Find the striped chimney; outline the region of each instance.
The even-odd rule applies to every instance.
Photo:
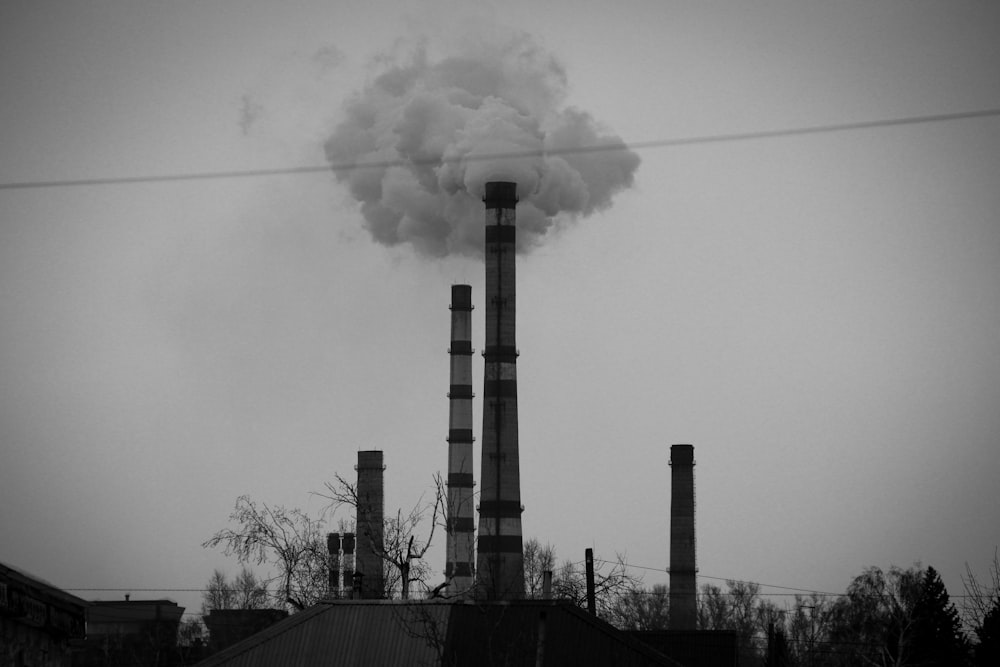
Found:
[[[516,182],[487,182],[485,186],[485,259],[486,329],[483,355],[485,360],[477,568],[477,595],[489,599],[519,599],[524,597],[523,549],[519,473],[515,325],[515,232]]]
[[[451,312],[450,372],[447,501],[447,556],[445,576],[448,583],[447,592],[449,596],[469,595],[473,586],[473,569],[475,558],[473,482],[473,416],[471,316],[472,310],[471,285],[452,285]]]
[[[696,573],[694,463],[693,445],[677,444],[670,447],[671,486],[669,590],[669,630],[696,630]]]

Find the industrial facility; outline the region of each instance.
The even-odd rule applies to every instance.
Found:
[[[384,600],[382,525],[384,517],[383,451],[358,451],[356,534],[329,534],[331,598],[211,657],[205,665],[344,664],[483,664],[494,662],[522,665],[579,664],[727,666],[736,665],[736,638],[731,632],[697,632],[694,476],[694,446],[687,444],[671,445],[670,574],[670,630],[659,632],[621,632],[596,616],[591,598],[590,613],[565,600],[526,600],[525,593],[518,431],[515,261],[517,184],[513,182],[485,183],[485,291],[483,400],[479,480],[474,479],[472,285],[456,284],[451,287],[446,498],[445,502],[446,554],[445,581],[436,600]]]

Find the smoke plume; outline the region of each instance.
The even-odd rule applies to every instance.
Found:
[[[565,105],[567,82],[562,66],[524,34],[497,44],[478,42],[475,49],[433,61],[425,48],[418,48],[404,61],[384,65],[379,75],[345,104],[344,118],[325,144],[327,159],[360,207],[366,226],[376,241],[388,245],[409,244],[427,255],[481,254],[483,246],[482,194],[485,181],[506,180],[518,183],[518,246],[523,252],[541,242],[557,220],[571,220],[610,206],[614,194],[631,185],[640,158],[618,137],[602,128],[588,113]]]

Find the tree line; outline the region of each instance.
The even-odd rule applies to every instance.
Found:
[[[1000,559],[995,552],[988,578],[980,579],[967,568],[962,611],[952,603],[941,577],[932,566],[868,568],[853,578],[842,595],[804,594],[781,606],[761,594],[759,583],[726,580],[725,588],[707,582],[700,587],[696,601],[698,629],[730,631],[737,636],[741,664],[792,667],[846,667],[851,664],[890,667],[1000,665]],[[328,587],[329,556],[320,523],[299,510],[267,505],[242,495],[230,517],[230,525],[202,544],[206,547],[220,547],[245,567],[232,581],[219,571],[214,572],[203,593],[203,615],[212,609],[282,607],[295,613],[332,594]],[[448,519],[444,486],[437,476],[435,499],[417,502],[412,510],[385,518],[385,540],[377,554],[385,564],[386,598],[437,597],[445,587],[429,581],[431,570],[423,560],[437,527],[444,528]],[[597,559],[594,575],[594,599],[597,615],[621,630],[652,631],[669,629],[669,589],[661,584],[645,587],[639,577],[632,576],[623,557],[612,561]],[[526,596],[542,598],[546,571],[551,573],[549,596],[587,608],[587,581],[581,564],[566,559],[558,565],[555,548],[531,538],[523,543]],[[356,488],[338,476],[325,495],[334,508],[356,506]],[[272,574],[259,580],[247,565],[265,566]],[[341,530],[354,527],[341,520]]]

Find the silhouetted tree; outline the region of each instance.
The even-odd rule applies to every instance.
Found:
[[[780,610],[770,602],[762,600],[759,593],[760,584],[744,581],[726,580],[727,590],[723,591],[720,587],[712,584],[706,584],[702,586],[698,602],[698,628],[704,630],[726,630],[736,632],[739,638],[740,664],[756,664],[764,655],[767,639],[768,624],[775,619],[781,620]]]
[[[669,590],[666,584],[656,584],[649,589],[638,586],[627,589],[611,601],[607,610],[607,620],[618,629],[639,631],[664,630],[669,629]]]
[[[397,509],[395,517],[384,518],[382,542],[379,546],[369,540],[359,541],[358,548],[370,548],[384,563],[386,597],[410,598],[412,583],[420,584],[429,595],[433,596],[443,589],[444,583],[433,589],[426,583],[432,571],[423,559],[430,547],[437,527],[447,523],[446,490],[441,475],[435,475],[434,502],[425,502],[422,497],[406,515]],[[335,475],[335,482],[326,484],[326,492],[316,494],[330,501],[333,511],[343,506],[351,508],[357,513],[359,502],[356,485],[349,482],[339,475]],[[356,518],[363,524],[356,529],[372,532],[371,515],[363,513]],[[426,535],[422,535],[420,526],[429,512],[431,516]]]
[[[622,556],[618,555],[615,562],[594,558],[594,580],[595,604],[598,617],[610,621],[614,604],[626,592],[639,586],[641,581],[628,573],[628,568]],[[588,609],[586,578],[586,572],[576,564],[567,559],[554,575],[553,582],[553,597],[559,599],[567,599],[583,609]]]
[[[788,647],[783,626],[772,622],[768,624],[765,663],[765,667],[789,667],[791,664],[791,656]]]
[[[208,548],[223,548],[225,554],[236,557],[239,562],[266,565],[278,571],[274,576],[259,582],[265,589],[269,589],[293,610],[300,611],[323,599],[328,593],[330,564],[325,534],[320,521],[313,519],[299,509],[287,509],[281,506],[272,506],[243,495],[237,499],[234,511],[229,516],[231,527],[219,531],[201,546]],[[407,515],[398,510],[395,517],[384,519],[384,546],[377,554],[385,564],[387,597],[399,596],[407,597],[412,583],[419,583],[429,590],[426,580],[431,570],[421,560],[429,548],[437,525],[445,521],[444,486],[439,474],[435,479],[435,501],[427,504],[421,499]],[[325,485],[329,493],[315,494],[330,500],[334,510],[345,504],[357,509],[356,487],[337,475],[336,482]],[[426,538],[420,537],[418,528],[428,512],[432,513]],[[246,587],[238,587],[236,594],[249,593]]]
[[[975,630],[978,642],[974,650],[975,664],[979,667],[994,667],[1000,663],[1000,602],[997,602],[986,614],[980,624]]]
[[[963,578],[966,595],[964,599],[963,616],[966,625],[976,637],[977,643],[974,649],[976,665],[1000,665],[1000,557],[995,549],[989,573],[991,577],[986,581],[982,581],[973,574],[970,567],[966,565],[967,576]]]
[[[259,580],[253,571],[244,566],[233,581],[229,581],[223,571],[216,569],[213,573],[202,594],[202,614],[206,615],[213,609],[225,610],[232,609],[263,609],[268,607],[269,593],[265,582]]]
[[[247,495],[239,497],[229,519],[236,528],[227,528],[219,531],[201,546],[208,548],[223,547],[225,555],[235,556],[240,563],[253,563],[277,568],[278,573],[263,584],[275,583],[283,602],[299,612],[318,601],[325,595],[328,583],[328,559],[325,538],[320,529],[320,524],[298,509],[288,509],[254,501]]]
[[[957,610],[950,601],[946,588],[937,571],[932,567],[928,567],[924,573],[920,594],[914,609],[914,629],[910,652],[916,664],[929,667],[943,667],[960,666],[966,664],[968,659],[968,645]]]
[[[559,567],[555,567],[557,556],[555,548],[549,544],[542,546],[535,537],[524,541],[523,554],[525,581],[525,595],[529,598],[541,598],[543,574],[546,570],[553,571],[552,594],[553,599],[569,600],[581,608],[587,609],[586,573],[577,563],[567,560]],[[595,599],[598,616],[611,622],[615,613],[614,609],[622,596],[640,588],[641,583],[639,579],[628,574],[628,568],[622,557],[618,556],[616,561],[607,561],[595,557]]]
[[[552,571],[554,576],[556,558],[554,548],[549,544],[542,546],[536,538],[529,538],[523,544],[523,562],[525,581],[525,596],[530,599],[541,598],[543,594],[543,579],[545,571]]]
[[[902,667],[912,663],[916,605],[922,590],[923,572],[918,566],[905,570],[893,566],[886,573],[877,567],[871,567],[852,581],[845,595],[837,601],[833,611],[831,635],[832,646],[843,660],[840,664],[869,665]]]
[[[808,596],[796,595],[794,607],[786,617],[786,629],[792,664],[804,667],[822,667],[834,663],[829,658],[833,652],[829,644],[832,617],[835,601],[819,593],[813,593]]]

